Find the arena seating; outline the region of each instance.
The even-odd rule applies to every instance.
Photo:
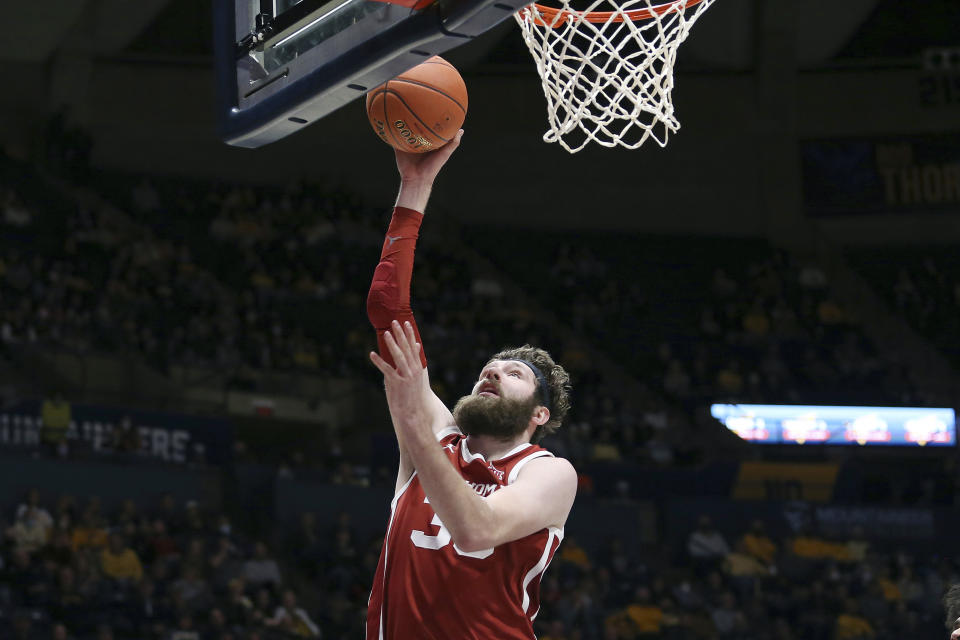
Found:
[[[666,395],[692,405],[723,398],[735,401],[892,404],[911,401],[911,391],[901,365],[886,359],[860,328],[860,322],[830,295],[825,273],[815,262],[804,261],[756,239],[697,237],[670,237],[617,233],[564,233],[523,230],[510,233],[470,229],[471,238],[503,264],[519,251],[531,258],[516,275],[545,304],[559,305],[573,326],[589,336],[642,379],[657,379]]]
[[[5,562],[0,583],[0,636],[19,639],[49,638],[158,640],[177,639],[241,640],[319,637],[329,640],[353,639],[361,635],[369,584],[379,552],[379,539],[362,539],[353,527],[350,514],[302,514],[295,526],[273,529],[273,539],[258,540],[253,532],[239,530],[226,515],[191,501],[179,504],[169,495],[158,501],[128,500],[116,509],[106,509],[97,498],[86,501],[31,492],[16,504],[3,505],[4,529],[0,553]],[[934,637],[943,630],[939,596],[946,585],[959,579],[957,563],[933,553],[912,554],[873,543],[869,538],[829,539],[804,531],[783,539],[766,531],[763,521],[746,522],[732,535],[723,534],[703,515],[685,539],[676,541],[677,554],[650,553],[618,537],[588,545],[569,535],[542,584],[537,630],[539,638],[613,640],[715,638],[742,640],[826,640],[854,638],[890,639]]]
[[[960,365],[960,260],[954,246],[919,246],[907,248],[861,249],[848,251],[848,257],[852,265],[863,274],[894,311],[901,316],[919,333],[939,349],[956,365]]]
[[[471,385],[476,364],[504,345],[528,342],[548,346],[574,373],[576,389],[569,425],[545,444],[583,469],[583,492],[629,500],[635,468],[693,465],[710,454],[712,440],[698,432],[697,408],[710,399],[769,400],[890,402],[910,399],[897,368],[884,361],[840,303],[831,299],[822,269],[755,240],[469,230],[476,248],[496,266],[470,260],[452,243],[425,232],[418,254],[414,298],[437,392],[450,402]],[[103,176],[94,196],[68,182],[53,190],[27,168],[7,165],[0,190],[3,277],[0,281],[2,345],[134,353],[162,372],[172,364],[293,371],[378,379],[364,357],[374,342],[363,313],[363,298],[389,211],[366,208],[349,194],[318,185],[255,189],[143,177]],[[39,547],[28,549],[36,525],[19,522],[16,504],[5,509],[5,585],[29,585],[0,591],[4,629],[25,638],[55,635],[61,622],[71,637],[241,638],[308,637],[315,623],[327,638],[357,637],[378,541],[358,538],[347,523],[329,532],[330,518],[305,515],[296,530],[280,530],[257,552],[256,529],[222,535],[225,520],[214,510],[178,508],[156,517],[151,504],[134,505],[124,514],[98,514],[96,505],[58,505],[42,503],[56,523]],[[957,576],[954,564],[874,546],[863,556],[863,540],[771,539],[776,550],[759,559],[744,553],[740,533],[724,541],[700,531],[715,555],[704,558],[681,547],[665,557],[615,543],[566,541],[545,582],[539,638],[751,638],[919,637],[939,628],[938,592]],[[336,482],[380,485],[386,476],[362,461],[344,461],[318,475]],[[590,357],[590,349],[605,352],[637,380],[628,397]],[[270,549],[286,550],[275,558],[281,581],[265,589],[231,582],[231,571],[272,574]],[[301,455],[271,452],[282,477],[313,473]],[[135,566],[123,543],[136,555],[145,578],[126,582],[107,577]],[[945,326],[946,314],[928,313],[921,329]],[[115,531],[123,536],[106,562],[101,548]],[[536,311],[549,307],[563,326],[542,321]],[[516,253],[525,255],[524,270],[512,267]],[[26,242],[36,251],[24,260]]]

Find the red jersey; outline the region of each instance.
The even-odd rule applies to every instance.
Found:
[[[494,548],[466,553],[455,546],[449,533],[431,507],[415,472],[393,498],[390,519],[368,604],[366,640],[534,640],[533,621],[538,613],[540,580],[562,539],[564,530],[551,527]],[[484,497],[515,481],[522,467],[532,459],[553,455],[539,446],[528,444],[519,446],[502,458],[491,461],[469,451],[466,437],[455,427],[448,427],[436,436],[451,462],[475,492]]]

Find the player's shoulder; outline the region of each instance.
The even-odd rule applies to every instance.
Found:
[[[537,478],[541,478],[547,481],[560,482],[572,482],[576,484],[578,476],[576,470],[570,461],[565,458],[555,456],[543,448],[537,455],[532,455],[525,461],[523,465],[517,468],[514,482],[522,478],[528,481]]]
[[[573,465],[568,459],[556,456],[546,451],[547,455],[534,456],[524,468],[529,469],[550,469],[555,472],[576,475],[576,471]]]

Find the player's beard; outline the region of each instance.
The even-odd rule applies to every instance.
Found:
[[[453,409],[453,414],[456,424],[465,435],[490,436],[498,440],[508,441],[523,433],[527,428],[534,411],[538,405],[536,395],[532,393],[528,399],[516,399],[493,396],[468,395],[460,398]]]

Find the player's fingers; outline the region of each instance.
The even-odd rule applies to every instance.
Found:
[[[407,327],[401,326],[399,322],[394,319],[392,332],[394,336],[398,346],[404,354],[411,373],[414,369],[413,359],[414,353],[412,346],[413,340],[409,337],[412,332],[412,325],[407,332]],[[405,325],[411,324],[406,321]]]
[[[398,321],[394,321],[395,329],[398,345],[408,354],[411,350],[413,341],[412,336],[412,326],[409,321],[405,321],[402,326]]]
[[[407,343],[407,338],[403,328],[397,319],[391,322],[391,331],[399,348],[405,352],[405,353],[409,351],[409,347]]]
[[[401,375],[409,375],[409,368],[406,358],[403,352],[400,348],[394,335],[395,331],[389,330],[384,332],[384,341],[394,361],[396,372]]]
[[[409,342],[411,355],[414,360],[419,359],[419,354],[421,346],[416,340],[416,336],[413,329],[412,323],[407,320],[404,324],[404,331],[408,344]]]
[[[371,351],[369,357],[374,366],[386,376],[392,373],[393,369],[380,355],[375,352]]]

